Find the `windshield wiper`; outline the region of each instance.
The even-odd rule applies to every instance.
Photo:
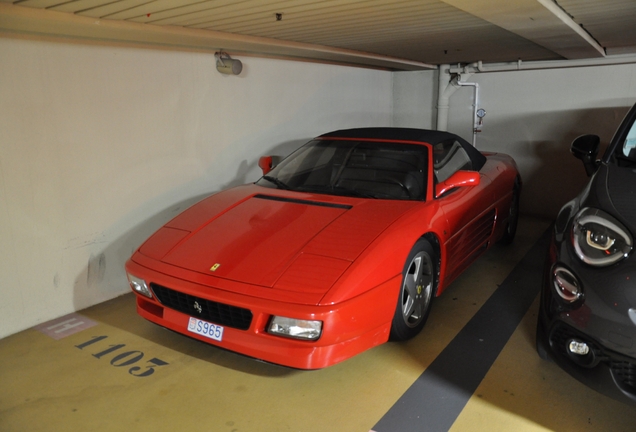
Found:
[[[262,178],[272,183],[278,187],[279,189],[290,190],[292,189],[287,184],[275,177],[274,177],[266,175],[262,177]]]

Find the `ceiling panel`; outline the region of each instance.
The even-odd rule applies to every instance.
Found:
[[[636,53],[636,0],[630,0],[559,0],[559,4],[571,15],[573,20],[579,24],[595,38],[606,50],[609,55],[615,54]]]
[[[0,31],[44,34],[109,41],[171,45],[177,48],[219,50],[232,48],[235,52],[338,62],[396,69],[416,69],[444,63],[499,62],[593,58],[602,58],[616,54],[636,54],[636,0],[542,0],[243,0],[0,0]],[[90,26],[96,24],[103,27],[98,31]]]

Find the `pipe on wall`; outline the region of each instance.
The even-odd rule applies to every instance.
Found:
[[[448,125],[448,117],[450,106],[450,97],[460,88],[464,86],[470,86],[474,87],[473,120],[473,138],[472,145],[476,146],[476,138],[480,123],[477,114],[479,103],[479,85],[476,83],[471,83],[460,81],[464,77],[460,74],[451,75],[450,70],[450,65],[444,64],[439,66],[438,74],[438,89],[437,112],[437,130],[442,131],[447,131]],[[468,77],[473,73],[467,73]]]
[[[464,82],[460,81],[462,75],[458,75],[453,81],[456,83],[453,85],[462,86],[470,86],[474,87],[473,117],[473,137],[472,144],[474,147],[476,146],[477,134],[480,130],[480,120],[477,115],[477,112],[479,104],[479,84],[472,82]]]
[[[438,89],[437,112],[437,130],[446,131],[448,126],[448,114],[450,106],[450,97],[463,85],[458,83],[461,78],[461,75],[454,76],[450,74],[450,65],[444,64],[439,66],[438,71]],[[470,77],[473,73],[467,73],[463,76]]]
[[[524,62],[521,59],[515,62],[497,63],[493,63],[486,66],[480,61],[466,65],[458,65],[447,68],[447,73],[476,73],[499,72],[511,71],[538,70],[584,67],[620,65],[625,64],[636,64],[636,56],[632,54],[627,55],[618,55],[602,58],[585,59],[563,60],[555,60]]]
[[[479,87],[477,83],[461,82],[462,77],[468,77],[475,73],[553,69],[579,67],[604,66],[636,63],[636,56],[631,55],[619,55],[597,59],[581,59],[571,60],[522,62],[522,61],[503,63],[494,63],[486,66],[480,61],[465,65],[450,66],[448,63],[439,66],[438,73],[437,130],[446,131],[448,127],[448,117],[450,106],[450,97],[457,89],[463,86],[474,86],[475,92],[473,111],[473,145],[476,146],[476,135],[480,130],[481,123],[477,113],[479,106]],[[456,74],[456,80],[452,76]]]

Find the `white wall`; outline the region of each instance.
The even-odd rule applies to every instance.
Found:
[[[241,76],[223,76],[216,72],[214,54],[0,38],[0,239],[0,337],[129,292],[122,265],[136,247],[159,226],[202,195],[258,178],[257,158],[263,154],[285,154],[313,136],[339,128],[366,126],[392,126],[392,73],[383,71],[243,57],[244,68]]]
[[[581,162],[573,157],[569,151],[572,140],[581,134],[592,133],[599,135],[604,146],[608,144],[616,128],[629,108],[636,102],[636,64],[629,65],[475,74],[464,81],[479,83],[481,106],[487,110],[482,132],[477,136],[477,149],[502,152],[512,155],[518,163],[524,183],[521,205],[522,212],[543,216],[554,217],[562,205],[576,195],[588,180]],[[396,94],[395,113],[424,112],[427,122],[430,116],[427,110],[435,108],[437,74],[430,72],[402,72],[395,75],[395,89],[406,89]],[[472,143],[473,87],[460,88],[451,98],[448,130],[457,133]],[[421,121],[413,116],[401,116],[393,121],[396,126],[418,127]]]
[[[437,71],[433,70],[427,71],[401,72],[394,72],[394,117],[393,124],[397,127],[406,127],[430,129],[436,129],[436,124],[437,78]]]

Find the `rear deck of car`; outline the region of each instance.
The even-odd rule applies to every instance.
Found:
[[[334,366],[317,371],[299,371],[260,362],[178,335],[151,324],[137,315],[132,293],[0,340],[0,431],[122,431],[339,431],[354,432],[441,431],[636,430],[636,408],[613,401],[578,383],[555,365],[541,360],[535,352],[534,339],[540,282],[549,221],[522,217],[514,245],[494,247],[462,274],[433,305],[432,313],[422,333],[406,343],[387,343]]]

